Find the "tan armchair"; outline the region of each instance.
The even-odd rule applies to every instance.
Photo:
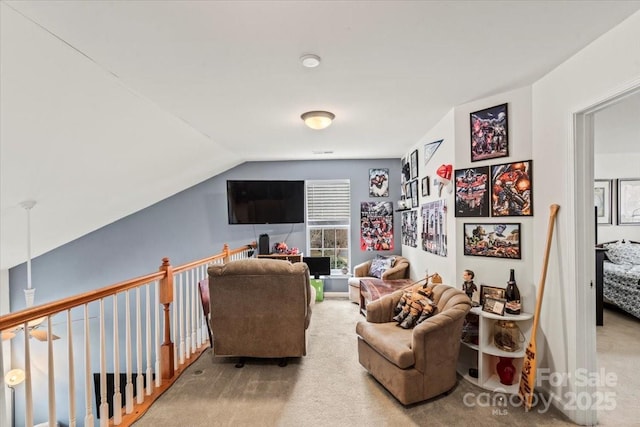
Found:
[[[348,279],[349,293],[349,297],[350,301],[359,304],[360,300],[360,279],[373,277],[369,273],[373,259],[360,264],[359,264],[354,267],[353,277]],[[392,280],[409,278],[410,269],[409,268],[409,261],[404,257],[397,255],[389,255],[396,258],[393,266],[382,273],[380,278],[383,280]]]
[[[309,272],[306,264],[272,259],[246,259],[233,261],[223,265],[214,265],[208,268],[211,315],[210,322],[211,332],[213,336],[213,352],[215,356],[225,356],[283,358],[283,364],[287,357],[298,357],[306,355],[306,333],[311,317],[312,292],[309,280]]]
[[[404,291],[400,290],[367,304],[367,320],[358,322],[356,328],[358,339],[358,352],[360,364],[398,400],[405,405],[425,400],[447,392],[455,386],[457,380],[456,368],[463,324],[466,315],[471,307],[469,298],[460,290],[444,284],[434,284],[432,301],[437,304],[436,313],[412,329],[403,329],[393,320],[394,310]],[[411,288],[422,287],[418,284]]]

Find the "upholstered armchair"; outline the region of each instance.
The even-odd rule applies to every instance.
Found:
[[[349,298],[351,302],[358,303],[360,302],[360,279],[365,278],[372,278],[376,277],[371,274],[371,266],[375,259],[371,259],[354,267],[353,275],[354,276],[348,279],[349,293]],[[392,280],[409,278],[410,269],[409,268],[409,261],[404,257],[397,255],[390,255],[385,258],[394,258],[393,265],[383,271],[382,271],[379,278],[383,280]]]
[[[208,268],[210,303],[211,310],[210,325],[213,338],[213,352],[215,356],[229,356],[271,358],[282,358],[284,363],[287,357],[298,357],[306,355],[306,333],[311,319],[312,290],[309,279],[309,271],[306,264],[272,259],[243,259],[229,262],[223,265],[213,265]]]
[[[432,300],[437,306],[433,315],[411,329],[403,329],[393,318],[395,309],[405,290],[400,290],[367,304],[367,320],[358,322],[356,327],[359,363],[401,403],[406,405],[429,399],[449,391],[455,386],[457,379],[456,368],[464,318],[471,308],[469,298],[460,290],[445,284],[434,284]],[[409,289],[418,289],[423,285],[417,284]]]

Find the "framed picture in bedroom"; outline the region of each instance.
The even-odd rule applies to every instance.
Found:
[[[640,178],[620,178],[618,181],[618,195],[617,199],[618,221],[618,225],[640,225]]]
[[[503,104],[470,113],[470,132],[471,138],[470,145],[472,162],[495,158],[508,157],[508,104]]]
[[[596,218],[598,224],[612,224],[612,196],[613,180],[610,179],[606,180],[595,179],[594,182],[594,202],[596,209]]]

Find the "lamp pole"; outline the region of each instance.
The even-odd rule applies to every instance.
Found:
[[[25,380],[25,372],[21,369],[11,369],[5,376],[5,382],[11,390],[11,397],[12,411],[11,415],[12,427],[15,427],[15,387],[21,383]]]
[[[35,293],[35,289],[32,288],[31,269],[31,218],[30,213],[31,209],[35,206],[36,202],[33,200],[22,201],[21,205],[27,212],[27,289],[24,290],[26,303],[27,308],[33,306]]]

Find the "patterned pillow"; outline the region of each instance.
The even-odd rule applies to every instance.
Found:
[[[387,257],[379,255],[372,261],[369,271],[369,275],[373,277],[380,278],[384,272],[388,269],[392,267],[395,261],[395,257]]]
[[[640,264],[640,244],[635,244],[628,242],[616,242],[605,246],[608,250],[606,254],[610,261],[616,264]]]

